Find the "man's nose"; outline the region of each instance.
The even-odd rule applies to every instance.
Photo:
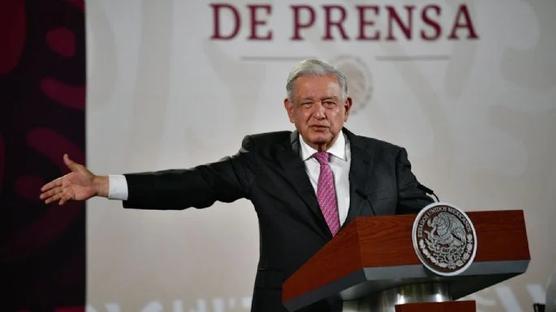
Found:
[[[313,107],[314,111],[313,112],[313,116],[318,119],[322,119],[326,118],[325,109],[322,102],[321,101],[317,101]]]

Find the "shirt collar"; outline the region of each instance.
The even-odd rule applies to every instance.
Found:
[[[342,131],[338,136],[336,140],[333,145],[326,151],[335,157],[347,161],[346,152],[346,142],[345,135]],[[304,161],[312,157],[318,151],[310,146],[305,142],[299,133],[299,140],[301,148],[301,156]]]

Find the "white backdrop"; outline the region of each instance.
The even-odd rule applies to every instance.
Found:
[[[251,1],[216,2],[235,6],[242,21],[237,36],[229,40],[213,40],[215,15],[210,1],[95,0],[87,2],[87,163],[96,173],[118,173],[189,167],[236,153],[245,134],[291,129],[282,105],[287,73],[293,64],[306,57],[324,58],[348,72],[356,108],[346,126],[356,133],[383,139],[407,148],[417,177],[443,199],[465,210],[525,209],[532,261],[526,274],[473,295],[480,311],[530,311],[532,302],[543,302],[546,278],[555,268],[555,233],[550,228],[556,219],[556,167],[551,163],[556,157],[556,19],[556,1],[542,1],[374,1],[379,14],[368,11],[365,18],[376,24],[365,26],[366,35],[380,33],[380,40],[357,40],[359,29],[358,1],[335,2]],[[202,210],[168,211],[123,210],[120,203],[97,199],[88,203],[87,300],[91,311],[247,311],[258,257],[258,233],[256,216],[250,202],[243,200]],[[339,28],[331,29],[332,40],[322,40],[326,30],[324,4],[340,5],[346,12],[344,28],[348,40],[343,40]],[[293,41],[293,5],[309,5],[315,11],[314,25],[300,31],[303,40]],[[407,5],[414,6],[410,40],[395,23],[392,34],[397,40],[388,40],[389,4],[406,23]],[[249,40],[251,22],[248,5],[263,3],[271,8],[256,11],[258,37],[272,32],[272,40]],[[220,32],[230,34],[235,24],[230,10],[221,9]],[[441,28],[438,40],[424,40],[420,34],[434,35]],[[460,25],[455,39],[448,39],[454,24]],[[457,14],[463,4],[469,14]],[[471,38],[470,25],[479,38]],[[301,22],[309,20],[305,9]],[[331,17],[339,18],[338,8]]]

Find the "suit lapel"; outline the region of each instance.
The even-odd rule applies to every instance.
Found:
[[[298,132],[294,131],[291,135],[289,145],[284,147],[277,155],[278,161],[283,170],[283,174],[290,184],[305,203],[311,212],[317,222],[311,222],[311,224],[317,224],[318,226],[317,231],[328,239],[332,237],[321,211],[313,188],[307,175],[305,165],[301,159],[299,151]]]
[[[362,211],[364,206],[372,205],[367,197],[366,193],[369,176],[368,174],[372,168],[372,155],[365,150],[362,143],[358,137],[346,129],[344,127],[344,132],[346,133],[350,143],[351,155],[351,162],[349,174],[350,192],[350,205],[347,218],[344,226],[348,224],[355,217],[362,215]]]
[[[298,134],[295,130],[291,135],[290,140],[277,155],[278,161],[283,170],[283,175],[301,198],[309,209],[317,222],[313,224],[319,225],[315,229],[329,240],[332,236],[320,209],[314,190],[307,175],[305,166],[300,157],[299,148]],[[373,159],[373,155],[363,148],[364,146],[358,137],[344,128],[343,130],[346,134],[350,143],[351,155],[351,162],[349,174],[350,192],[350,204],[347,217],[344,226],[357,216],[363,215],[366,210],[372,210],[372,206],[365,210],[365,207],[372,205],[366,191],[369,177],[368,173],[372,170]]]

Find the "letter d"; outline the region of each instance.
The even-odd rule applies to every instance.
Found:
[[[213,9],[213,33],[210,39],[219,40],[229,40],[234,38],[239,32],[241,19],[238,11],[233,5],[229,4],[209,4]],[[221,9],[226,9],[233,14],[234,20],[232,29],[233,29],[230,33],[226,35],[221,32],[220,25]]]

